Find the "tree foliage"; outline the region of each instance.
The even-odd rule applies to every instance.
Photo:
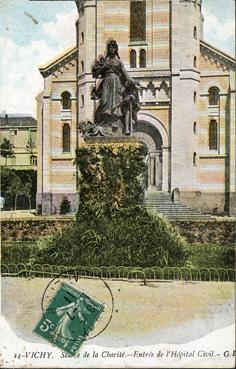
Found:
[[[1,142],[0,148],[1,156],[5,158],[5,165],[7,165],[7,159],[15,157],[14,150],[13,151],[13,146],[8,139],[4,138],[2,144]]]
[[[34,198],[36,194],[36,175],[35,171],[31,170],[16,170],[5,167],[3,167],[1,171],[1,191],[2,195],[6,198],[6,208],[14,208],[15,210],[18,208],[19,202],[24,204],[27,208],[31,209],[32,198]]]
[[[21,195],[23,190],[22,183],[19,177],[15,174],[14,175],[13,180],[11,182],[6,192],[6,194],[7,194],[14,197],[14,208],[16,211],[17,207],[17,199],[18,195]]]

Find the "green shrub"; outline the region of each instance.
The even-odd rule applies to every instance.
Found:
[[[70,211],[71,206],[71,202],[68,200],[67,196],[64,195],[61,202],[60,207],[60,213],[61,215],[66,214],[68,214]]]
[[[37,241],[44,238],[48,238],[49,236],[66,228],[71,224],[75,223],[75,218],[71,216],[71,218],[59,216],[54,216],[49,218],[42,216],[41,217],[37,216],[37,217],[28,218],[28,219],[23,218],[19,219],[13,218],[12,219],[8,218],[1,221],[1,237],[2,241]]]
[[[62,265],[66,260],[71,263],[72,258],[67,252],[66,259],[64,257],[66,247],[70,247],[73,243],[72,251],[75,258],[73,265],[82,265],[86,266],[92,263],[91,265],[105,265],[102,259],[103,255],[98,258],[97,253],[99,253],[99,244],[104,240],[99,238],[93,230],[85,230],[86,225],[81,223],[81,228],[76,227],[66,231],[65,236],[57,234],[55,237],[37,241],[22,241],[2,242],[2,264],[37,262],[39,254],[41,262],[48,262],[49,258],[57,264]],[[167,254],[173,258],[169,261],[169,265],[176,266],[181,265],[185,262],[185,266],[189,268],[234,268],[235,260],[235,256],[234,245],[226,246],[194,244],[189,245],[183,244],[183,249],[181,240],[177,240],[180,241],[176,249],[177,256],[172,250]],[[118,265],[120,259],[122,266],[125,258],[127,259],[127,266],[147,266],[147,263],[140,264],[140,262],[135,265],[130,262],[128,256],[131,250],[130,248],[128,253],[128,249],[124,251],[123,260],[120,256],[116,265]],[[110,250],[110,257],[106,265],[114,265],[113,261],[122,250],[118,249],[113,258]],[[84,245],[83,249],[79,248],[78,239],[80,243],[80,230],[86,232],[83,237]],[[150,265],[160,265],[160,260],[157,262],[157,256],[160,255],[160,250],[158,249],[154,259],[150,261]],[[165,266],[167,261],[165,253],[161,265]],[[137,260],[141,248],[137,247],[137,256],[135,260]],[[150,258],[156,253],[151,250]],[[59,253],[57,256],[56,247],[58,248]],[[114,236],[116,238],[119,228]],[[175,239],[176,243],[176,235],[173,235]],[[105,247],[103,252],[106,253]],[[60,246],[60,242],[64,243]],[[54,254],[50,255],[51,251]],[[104,255],[105,259],[108,256]]]
[[[173,265],[180,265],[184,262],[183,240],[175,229],[168,223],[154,214],[148,213],[144,206],[144,189],[142,185],[142,179],[146,166],[144,160],[147,151],[145,147],[137,143],[119,144],[94,144],[81,147],[77,153],[77,163],[79,171],[80,202],[76,225],[54,237],[49,244],[48,248],[39,254],[41,263],[49,262],[55,264],[93,266],[120,266],[138,266],[143,267],[156,265],[160,266]]]
[[[229,245],[223,246],[211,244],[202,244],[196,243],[194,244],[189,244],[184,246],[184,252],[187,259],[186,262],[186,266],[191,265],[198,268],[200,267],[215,268],[234,268],[235,264],[235,245]]]
[[[37,242],[22,241],[18,241],[16,242],[3,242],[1,246],[1,260],[2,264],[8,264],[15,263],[15,264],[31,262],[29,261],[34,260],[36,256],[39,251],[39,246]]]
[[[166,221],[140,207],[128,209],[121,209],[114,212],[112,217],[102,217],[80,220],[76,225],[53,237],[48,246],[48,248],[43,250],[39,255],[41,263],[49,262],[54,264],[98,266],[122,265],[127,266],[138,266],[142,267],[151,266],[182,265],[184,261],[183,240],[172,228]]]

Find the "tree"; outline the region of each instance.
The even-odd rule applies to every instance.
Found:
[[[1,170],[1,193],[4,195],[6,195],[7,191],[10,186],[10,184],[14,181],[15,175],[15,171],[7,167],[3,167]]]
[[[22,187],[22,189],[21,194],[25,195],[28,199],[30,212],[31,212],[31,197],[32,185],[32,181],[29,175],[27,177],[27,181]]]
[[[4,157],[5,157],[5,165],[7,165],[7,159],[15,157],[14,150],[13,151],[13,146],[10,142],[10,141],[5,138],[4,137],[3,141],[0,146],[1,155]]]
[[[17,201],[18,195],[22,194],[23,190],[22,189],[22,183],[19,177],[14,173],[10,184],[6,192],[7,194],[15,196],[14,197],[14,208],[16,211],[17,207]]]
[[[26,145],[26,149],[29,153],[30,154],[30,158],[31,160],[35,152],[36,146],[34,141],[31,136],[30,137]]]
[[[1,193],[6,199],[5,207],[9,209],[16,206],[12,203],[17,201],[18,195],[24,195],[27,199],[27,203],[21,201],[20,205],[27,206],[23,208],[31,209],[35,204],[36,186],[36,172],[33,170],[18,170],[12,169],[8,167],[3,167],[1,171]],[[12,200],[14,195],[17,199]]]

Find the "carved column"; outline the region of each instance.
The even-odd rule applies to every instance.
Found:
[[[169,155],[169,147],[162,147],[162,167],[163,169],[162,174],[163,172],[162,181],[162,191],[168,191],[168,169],[169,163],[168,165]]]
[[[156,160],[156,186],[158,191],[161,191],[162,189],[162,153],[160,152],[161,153],[157,153]]]

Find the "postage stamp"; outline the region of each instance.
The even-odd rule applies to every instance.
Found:
[[[60,286],[51,302],[45,311],[33,331],[51,343],[52,343],[68,353],[72,356],[75,356],[88,335],[93,329],[98,319],[105,309],[105,305],[75,287],[69,283],[63,282]]]

